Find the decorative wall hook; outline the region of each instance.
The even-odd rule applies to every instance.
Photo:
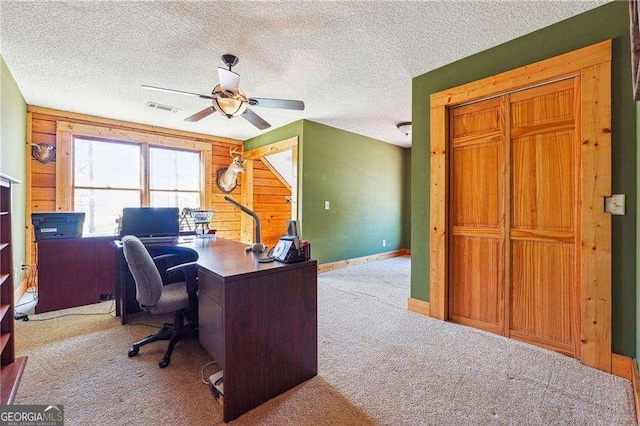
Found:
[[[42,143],[43,144],[39,144],[31,143],[31,149],[32,157],[40,162],[45,164],[55,160],[56,154],[55,146]]]

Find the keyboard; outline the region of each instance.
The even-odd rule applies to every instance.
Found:
[[[178,236],[166,236],[162,237],[139,237],[140,241],[144,243],[145,244],[174,244],[178,242]]]

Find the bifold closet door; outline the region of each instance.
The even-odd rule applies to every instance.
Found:
[[[501,97],[450,110],[450,159],[449,276],[449,317],[453,321],[501,334],[504,329],[504,249],[503,245],[505,180],[504,161],[505,120]]]
[[[578,357],[577,335],[580,329],[577,294],[579,290],[580,275],[577,271],[576,247],[578,206],[577,200],[578,164],[576,156],[579,142],[576,134],[578,86],[575,78],[515,93],[510,95],[511,179],[512,194],[511,203],[512,214],[510,236],[510,336]]]

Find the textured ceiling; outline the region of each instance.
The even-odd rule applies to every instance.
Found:
[[[209,94],[218,81],[216,67],[223,66],[220,56],[229,52],[241,58],[234,70],[241,75],[241,86],[249,96],[305,100],[305,111],[252,108],[275,128],[303,118],[399,145],[410,146],[411,140],[395,128],[396,122],[411,121],[411,79],[431,70],[596,7],[604,2],[553,1],[417,2],[410,1],[304,2],[214,2],[166,1],[144,2],[83,1],[33,2],[0,0],[0,51],[28,104],[39,106],[244,140],[262,133],[242,118],[227,119],[217,113],[193,124],[182,120],[209,105],[207,100],[140,89],[145,84]],[[182,111],[173,113],[146,107],[148,100],[178,108]]]

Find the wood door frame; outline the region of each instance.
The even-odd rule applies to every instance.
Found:
[[[245,172],[242,177],[241,198],[242,204],[253,210],[253,160],[262,160],[265,156],[289,150],[292,149],[292,160],[293,178],[291,188],[291,220],[298,220],[298,136],[295,136],[290,138],[247,151],[243,152],[243,158],[247,160],[245,166]],[[253,243],[253,223],[252,219],[245,215],[241,215],[241,241],[245,243]]]
[[[443,320],[448,320],[448,217],[449,213],[448,184],[448,156],[449,108],[564,78],[577,77],[580,83],[580,121],[576,129],[582,142],[578,155],[581,160],[578,186],[583,208],[580,214],[581,228],[579,232],[580,248],[576,247],[579,264],[582,272],[580,301],[581,323],[580,338],[582,363],[611,373],[611,218],[603,209],[603,198],[611,195],[611,39],[542,61],[432,94],[430,100],[430,249],[429,259],[430,316]]]

